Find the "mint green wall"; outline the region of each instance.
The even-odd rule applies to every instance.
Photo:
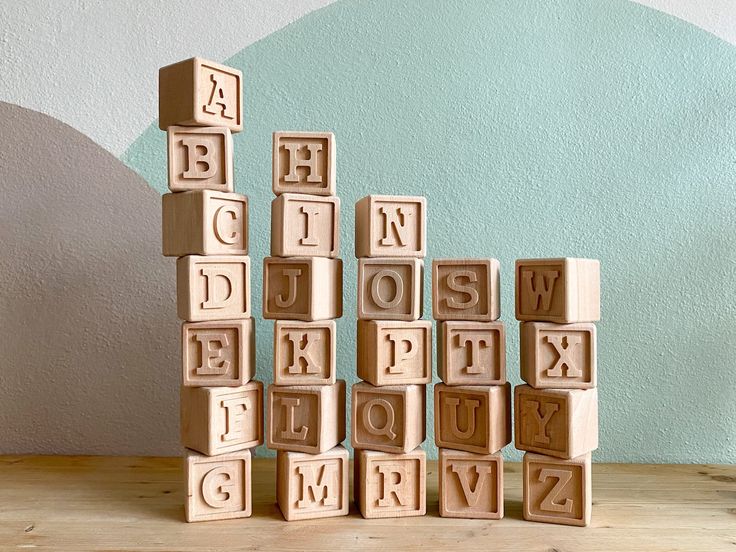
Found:
[[[602,259],[602,320],[599,325],[601,445],[594,458],[599,461],[736,462],[736,326],[735,322],[736,272],[736,48],[684,22],[625,1],[470,1],[380,2],[343,1],[312,14],[240,52],[226,62],[245,71],[246,130],[235,137],[237,189],[251,197],[251,245],[255,305],[261,301],[261,261],[269,249],[270,160],[271,132],[278,129],[332,129],[338,138],[338,191],[344,206],[342,225],[346,312],[338,327],[340,377],[355,382],[354,348],[356,267],[352,242],[354,201],[368,193],[424,194],[429,202],[428,262],[434,256],[494,256],[502,262],[502,319],[508,324],[508,371],[513,385],[518,383],[518,328],[513,316],[513,259],[532,256],[582,256]],[[165,136],[153,125],[126,152],[123,159],[161,193],[166,189]],[[258,320],[258,378],[271,380],[272,324]],[[426,448],[433,448],[430,428]]]

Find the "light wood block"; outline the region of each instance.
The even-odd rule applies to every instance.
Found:
[[[319,257],[299,257],[289,258],[267,257],[264,261],[263,318],[275,319],[312,321],[338,318],[342,316],[342,260]]]
[[[336,176],[335,163],[336,153],[335,138],[333,132],[313,132],[279,131],[273,133],[273,180],[272,187],[274,194],[279,195],[283,193],[296,193],[326,196],[333,196],[336,192]]]
[[[448,386],[444,384],[436,384],[434,388],[435,442],[438,447],[484,454],[493,454],[511,442],[511,410],[510,383],[499,386]]]
[[[277,257],[304,256],[337,257],[339,252],[339,225],[340,201],[338,197],[325,197],[312,195],[285,193],[273,200],[271,207],[271,255]]]
[[[432,265],[432,294],[433,316],[436,320],[495,321],[500,317],[500,265],[498,260],[490,258],[484,259],[434,259]]]
[[[426,255],[426,198],[422,197],[370,195],[361,199],[355,204],[355,254],[356,258],[369,257],[412,257],[421,258]]]
[[[189,255],[248,255],[248,197],[239,194],[216,192],[206,190],[166,194],[162,198],[162,227],[163,255],[179,257]]]
[[[180,192],[192,190],[212,190],[222,192],[232,192],[234,188],[233,147],[231,131],[224,127],[198,127],[170,126],[167,131],[168,187],[173,192]]]
[[[258,381],[252,381],[240,387],[182,387],[180,400],[181,420],[181,439],[184,446],[206,455],[210,456],[252,448],[263,443],[263,384]]]
[[[377,387],[365,382],[359,382],[352,386],[351,417],[351,442],[354,449],[368,449],[391,453],[405,453],[413,450],[425,440],[425,428],[426,418],[425,397],[426,389],[424,385],[410,385]]]
[[[246,256],[202,256],[190,255],[177,259],[177,310],[179,318],[191,322],[249,318],[251,314],[250,285],[250,258]]]
[[[185,476],[187,483],[187,495],[185,503],[185,517],[187,522],[220,520],[250,517],[252,512],[252,496],[251,453],[247,450],[214,456],[206,456],[188,451],[185,457]]]
[[[564,460],[538,454],[526,453],[523,460],[523,516],[526,520],[539,522],[578,526],[586,526],[590,524],[592,508],[591,454],[587,453],[569,460]]]
[[[522,379],[535,388],[543,389],[550,388],[568,389],[572,388],[587,389],[597,386],[597,359],[596,326],[592,323],[567,324],[563,325],[539,322],[522,322],[520,326],[520,362]]]
[[[252,318],[243,320],[182,323],[182,353],[183,385],[190,387],[214,386],[219,387],[237,387],[247,384],[255,375],[255,324]]]
[[[343,516],[349,513],[349,453],[343,446],[339,445],[323,453],[314,455],[298,452],[278,451],[277,456],[277,503],[286,521]]]
[[[515,388],[514,406],[515,436],[515,445],[517,449],[565,459],[573,458],[594,450],[598,447],[598,398],[596,389],[570,389],[566,390],[548,389],[535,389],[527,385],[520,385]]]
[[[531,259],[517,260],[515,266],[515,286],[516,318],[521,321],[547,321],[561,324],[583,322],[594,322],[600,320],[600,264],[597,259],[557,258],[555,259]]]
[[[332,320],[311,322],[293,321],[276,321],[274,327],[274,385],[333,385],[336,381],[336,323]]]
[[[271,385],[268,389],[268,408],[269,418],[267,432],[267,446],[271,449],[316,454],[323,453],[345,440],[345,380],[338,380],[332,385],[299,386],[289,387]]]
[[[159,128],[165,130],[174,125],[191,126],[226,127],[233,132],[240,132],[243,128],[242,101],[242,71],[198,57],[194,57],[168,66],[162,67],[159,71]]]
[[[430,384],[432,377],[432,322],[423,320],[406,322],[402,321],[379,321],[357,320],[357,372],[359,378],[375,386],[418,384]]]
[[[448,449],[439,449],[439,513],[441,517],[475,519],[502,519],[504,514],[503,471],[503,457],[501,453],[487,454],[478,454]]]
[[[358,262],[358,318],[364,320],[397,320],[410,321],[420,319],[423,313],[423,261],[419,259],[401,259],[397,258],[383,259],[361,258]]]
[[[446,385],[501,385],[506,383],[505,327],[502,321],[489,322],[448,321],[438,323],[437,355],[438,359],[438,375]]]

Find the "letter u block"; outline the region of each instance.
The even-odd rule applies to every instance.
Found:
[[[325,196],[334,196],[336,191],[335,164],[336,150],[334,133],[330,132],[307,132],[279,131],[273,133],[273,180],[272,187],[274,194],[279,195],[287,192]]]
[[[336,383],[336,323],[332,320],[314,322],[288,321],[276,321],[274,328],[274,385],[330,385]]]
[[[255,323],[252,318],[242,320],[187,323],[182,324],[182,350],[183,386],[194,387],[212,386],[235,387],[245,385],[255,376]]]
[[[190,452],[185,457],[185,475],[187,483],[187,496],[185,504],[185,517],[187,522],[220,520],[251,517],[252,503],[251,453],[247,450],[237,452],[213,456],[206,456]]]
[[[226,127],[194,127],[170,126],[167,132],[168,174],[169,189],[173,192],[181,192],[191,190],[212,190],[222,192],[232,192],[234,188],[233,149],[231,131]]]
[[[598,260],[569,258],[533,259],[517,260],[515,266],[515,292],[516,318],[521,321],[544,321],[562,324],[582,322],[594,322],[600,320],[600,264]]]
[[[482,322],[448,321],[438,323],[437,355],[438,359],[438,375],[446,385],[503,385],[506,381],[505,329],[503,322]]]
[[[184,446],[210,456],[252,448],[263,443],[263,384],[258,381],[252,381],[242,387],[181,387],[181,439]]]
[[[500,318],[500,265],[498,260],[490,258],[488,259],[434,259],[432,265],[432,294],[433,316],[436,320],[456,320],[490,322]]]
[[[179,318],[192,322],[249,318],[251,314],[250,287],[250,260],[248,256],[200,256],[190,255],[177,259],[177,308]]]
[[[351,441],[354,449],[368,449],[392,453],[405,453],[413,450],[425,440],[425,385],[411,385],[376,387],[364,382],[359,382],[352,386],[351,417],[352,428]]]
[[[349,513],[349,453],[343,446],[339,445],[328,451],[315,455],[297,452],[278,451],[277,456],[277,503],[284,517],[288,521],[343,516]]]
[[[437,383],[434,388],[435,434],[435,442],[438,447],[484,454],[491,454],[497,452],[511,441],[511,420],[510,383],[499,386],[449,386]]]
[[[356,258],[369,257],[412,257],[421,258],[426,255],[426,199],[422,197],[372,195],[363,198],[355,204],[355,254]]]
[[[339,224],[340,198],[288,193],[278,196],[271,204],[271,255],[278,257],[302,256],[337,257],[339,252]]]
[[[431,359],[432,339],[432,326],[431,321],[420,320],[411,322],[378,320],[374,321],[359,320],[357,324],[357,372],[359,378],[375,386],[418,384],[430,384],[432,377]]]
[[[504,514],[503,471],[503,457],[501,453],[487,454],[478,454],[448,449],[439,449],[439,512],[441,517],[477,519],[502,519]]]
[[[419,259],[380,259],[360,258],[358,264],[358,318],[362,320],[393,320],[412,321],[421,318],[423,311],[423,261]]]
[[[565,459],[573,458],[594,450],[598,447],[598,404],[597,389],[582,390],[578,389],[561,390],[553,389],[537,390],[525,384],[515,387],[514,407],[515,431],[515,445],[517,449]]]
[[[264,263],[263,318],[270,319],[313,321],[338,318],[342,316],[342,260],[317,257],[300,257],[288,258],[266,257]]]
[[[319,454],[331,449],[345,439],[345,380],[339,380],[333,385],[327,385],[280,387],[271,384],[268,389],[268,405],[269,419],[267,433],[267,445],[269,449]]]

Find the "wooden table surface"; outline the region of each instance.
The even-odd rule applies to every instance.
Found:
[[[362,549],[397,550],[440,550],[609,551],[736,550],[736,466],[594,464],[594,505],[592,527],[576,528],[526,522],[521,519],[520,464],[506,463],[506,518],[500,521],[446,519],[438,517],[436,462],[428,463],[428,515],[418,518],[363,520],[353,507],[348,517],[284,523],[275,502],[275,465],[272,459],[254,459],[254,515],[248,519],[188,524],[183,522],[183,493],[180,458],[0,456],[0,550],[52,550],[56,551],[117,550],[343,550]]]

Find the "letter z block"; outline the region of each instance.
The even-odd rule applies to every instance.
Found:
[[[336,383],[336,323],[332,320],[314,322],[288,321],[276,321],[274,328],[274,385],[330,385]]]
[[[169,189],[173,192],[180,192],[192,190],[212,190],[222,192],[232,192],[234,187],[233,152],[232,136],[229,128],[219,127],[193,127],[171,126],[167,130],[168,176]]]
[[[255,325],[252,318],[242,320],[187,323],[182,324],[182,351],[183,385],[189,387],[202,387],[206,386],[235,387],[245,385],[255,376]]]
[[[422,197],[394,196],[382,196],[372,195],[359,200],[355,206],[355,254],[356,258],[369,257],[412,257],[421,258],[426,255],[426,199]]]
[[[501,453],[487,454],[478,454],[448,449],[439,449],[439,512],[441,517],[477,519],[502,519],[504,514],[503,473],[503,457]]]
[[[420,319],[423,313],[423,261],[419,259],[379,259],[361,258],[358,262],[358,318],[362,320],[397,320],[410,321]]]
[[[249,318],[251,314],[250,287],[250,260],[248,256],[200,256],[190,255],[177,259],[177,308],[179,318],[191,322]]]
[[[495,321],[500,317],[500,267],[498,259],[434,259],[432,265],[432,294],[433,316],[436,320]]]
[[[359,378],[376,386],[418,384],[430,384],[432,377],[431,359],[432,339],[432,321],[421,320],[408,322],[398,321],[373,321],[359,320],[357,324],[357,370]]]
[[[502,385],[506,382],[505,327],[502,321],[487,322],[447,321],[438,323],[437,355],[438,359],[438,375],[446,385]]]
[[[187,522],[220,520],[251,517],[252,505],[251,453],[247,450],[238,452],[214,456],[206,456],[189,452],[185,458],[185,467],[187,486],[187,498],[185,504],[185,517]]]
[[[336,153],[335,138],[333,132],[306,132],[281,131],[273,133],[273,192],[277,195],[288,192],[324,196],[334,196],[336,191],[335,163]]]
[[[340,202],[339,197],[324,197],[290,193],[280,195],[271,204],[271,255],[277,257],[306,256],[314,256],[336,258],[339,252],[339,224]]]

